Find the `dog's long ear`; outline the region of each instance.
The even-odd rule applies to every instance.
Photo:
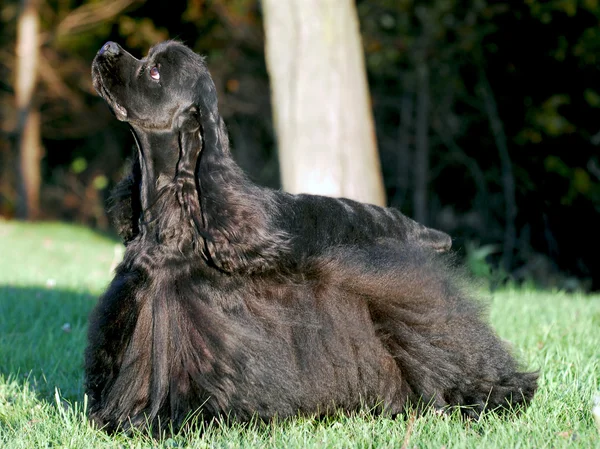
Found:
[[[186,111],[178,117],[180,121],[177,125],[180,130],[180,156],[177,179],[180,201],[203,241],[201,251],[208,263],[225,272],[246,272],[263,270],[272,264],[274,259],[279,256],[287,241],[271,224],[268,195],[248,180],[231,157],[225,126],[218,112],[216,90],[208,73],[198,88],[199,98],[196,107]]]
[[[204,145],[202,135],[198,107],[191,106],[181,111],[179,111],[175,119],[179,143],[179,157],[177,165],[176,180],[178,200],[183,210],[185,211],[190,222],[194,226],[204,235],[204,225],[202,221],[202,213],[200,203],[200,196],[197,191],[196,174],[199,157]]]
[[[139,160],[136,158],[132,164],[129,174],[122,179],[111,192],[108,202],[108,208],[107,213],[113,225],[122,239],[125,245],[134,239],[139,234],[139,218],[141,213],[140,192],[139,188],[141,180],[141,174]]]

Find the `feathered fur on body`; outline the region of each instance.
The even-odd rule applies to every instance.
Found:
[[[153,425],[154,431],[172,423],[176,429],[191,412],[199,411],[207,419],[224,413],[239,420],[330,413],[337,409],[354,410],[364,406],[393,414],[401,413],[408,403],[429,403],[436,407],[469,405],[466,414],[529,402],[536,388],[536,375],[519,371],[511,355],[482,318],[480,310],[459,285],[444,256],[436,253],[450,249],[449,236],[418,224],[397,211],[346,200],[307,195],[292,195],[259,187],[249,181],[231,159],[224,125],[218,113],[215,88],[202,58],[178,42],[160,43],[142,61],[134,58],[111,41],[100,50],[93,64],[94,85],[119,119],[129,122],[137,144],[137,157],[131,174],[116,188],[111,211],[116,227],[126,243],[125,258],[91,316],[86,361],[86,385],[92,419],[108,430]]]

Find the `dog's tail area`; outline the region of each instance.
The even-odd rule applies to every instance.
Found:
[[[483,410],[520,408],[531,400],[537,387],[537,373],[521,371],[505,343],[501,341],[484,318],[484,307],[467,292],[465,277],[455,266],[451,257],[433,253],[429,250],[388,240],[383,240],[372,246],[339,248],[320,261],[319,270],[327,279],[350,293],[363,296],[368,303],[373,323],[383,343],[395,359],[411,390],[409,404],[430,404],[441,409],[450,406],[460,406],[463,413],[469,416],[478,416]]]

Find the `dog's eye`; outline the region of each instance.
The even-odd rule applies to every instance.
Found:
[[[150,76],[155,80],[159,80],[160,78],[160,74],[158,68],[158,67],[154,66],[156,67],[152,67],[150,71]]]

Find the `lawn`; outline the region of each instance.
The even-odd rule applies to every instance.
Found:
[[[554,292],[507,290],[489,295],[491,320],[501,337],[511,342],[525,366],[540,370],[540,388],[530,408],[523,415],[503,417],[485,415],[479,422],[464,422],[456,416],[439,416],[433,413],[416,418],[391,420],[364,413],[321,420],[302,418],[266,424],[230,425],[223,422],[207,425],[202,432],[154,441],[142,435],[111,437],[89,426],[85,419],[82,369],[87,317],[97,298],[110,279],[112,268],[122,255],[122,246],[115,241],[84,228],[60,224],[28,224],[0,221],[0,445],[3,449],[72,448],[219,448],[242,447],[303,448],[317,447],[338,448],[589,448],[600,447],[600,434],[592,415],[593,396],[600,395],[600,297]]]

